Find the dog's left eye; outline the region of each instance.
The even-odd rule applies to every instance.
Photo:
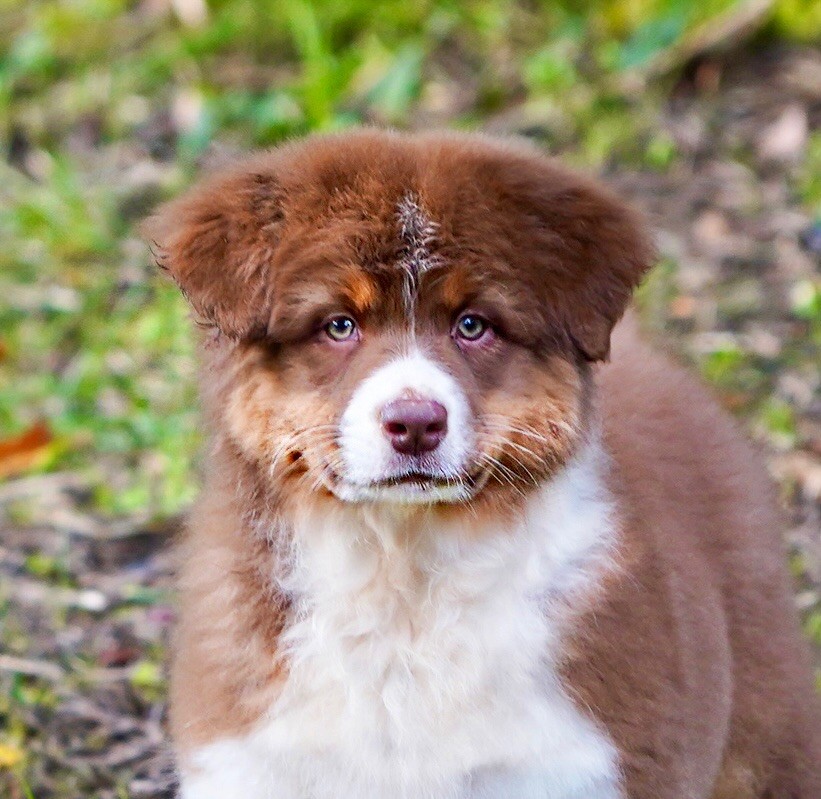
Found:
[[[351,317],[345,316],[338,316],[333,318],[325,325],[324,329],[327,335],[335,341],[346,341],[351,339],[355,333],[357,329],[355,321]]]
[[[471,341],[475,341],[481,338],[485,334],[489,327],[489,323],[481,317],[475,314],[463,314],[458,321],[456,325],[455,332],[458,337]]]

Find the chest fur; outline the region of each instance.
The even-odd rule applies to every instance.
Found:
[[[320,513],[306,513],[297,532],[292,567],[280,577],[281,587],[295,597],[292,615],[280,641],[289,676],[268,715],[247,740],[223,742],[209,754],[239,765],[246,796],[262,799],[277,796],[329,799],[340,796],[451,799],[486,796],[584,798],[617,797],[615,750],[600,729],[574,706],[558,681],[555,669],[570,595],[586,589],[612,546],[609,505],[582,479],[544,496],[510,529],[449,529],[431,519],[416,520],[410,529],[395,519],[357,517],[327,519]],[[561,536],[548,536],[543,524],[567,520]],[[212,794],[187,793],[186,798],[201,799]],[[588,492],[584,502],[572,493]]]

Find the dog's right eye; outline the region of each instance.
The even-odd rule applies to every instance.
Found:
[[[326,323],[324,329],[329,338],[335,341],[341,342],[351,340],[357,332],[357,327],[355,322],[351,317],[339,315],[333,318]]]
[[[466,313],[460,317],[455,328],[455,335],[462,339],[469,341],[477,341],[483,337],[490,327],[489,323],[482,317],[476,314],[470,313]]]

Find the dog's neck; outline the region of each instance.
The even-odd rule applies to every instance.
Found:
[[[256,529],[266,529],[274,556],[274,584],[292,600],[312,602],[322,596],[344,604],[362,592],[382,582],[385,596],[404,597],[411,604],[438,586],[464,579],[477,595],[495,581],[505,581],[517,574],[533,583],[532,590],[550,598],[567,597],[576,584],[611,555],[615,535],[613,503],[606,486],[606,458],[596,437],[590,439],[554,478],[529,494],[512,512],[443,514],[432,507],[342,503],[335,501],[305,502],[276,524],[259,519]]]

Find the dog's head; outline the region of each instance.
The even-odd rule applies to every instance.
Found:
[[[610,333],[651,259],[651,249],[633,214],[608,192],[551,162],[524,144],[455,135],[410,136],[370,131],[310,139],[268,153],[215,177],[162,208],[145,226],[160,259],[213,335],[205,352],[211,376],[204,382],[211,416],[221,439],[279,491],[320,491],[349,502],[454,503],[495,492],[521,494],[553,474],[573,453],[585,431],[589,363],[607,357]]]

